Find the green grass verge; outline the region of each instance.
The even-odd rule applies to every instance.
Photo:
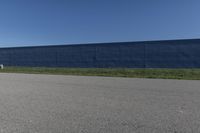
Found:
[[[47,74],[66,75],[72,75],[91,76],[101,76],[118,77],[122,77],[141,78],[152,78],[171,79],[180,79],[195,80],[199,80],[200,78],[200,69],[133,69],[123,68],[119,69],[113,68],[53,68],[33,67],[6,67],[2,70],[0,70],[0,72],[11,73],[22,73],[41,74]]]

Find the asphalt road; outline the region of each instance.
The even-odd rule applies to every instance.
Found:
[[[0,133],[196,133],[200,132],[200,81],[167,80],[119,78],[99,77],[69,76],[43,75],[25,74],[0,74]]]

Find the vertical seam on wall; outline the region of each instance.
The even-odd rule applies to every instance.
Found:
[[[56,67],[58,64],[58,48],[56,48]]]
[[[96,62],[97,58],[97,46],[95,46],[95,55],[93,56],[95,56],[93,60],[94,62],[94,67],[97,67],[97,62],[96,64],[97,60]]]
[[[146,62],[146,44],[144,44],[144,68],[146,68],[147,67]]]

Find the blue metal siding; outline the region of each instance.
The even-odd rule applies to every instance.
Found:
[[[187,40],[183,41],[167,41],[162,43],[158,43],[147,45],[146,46],[146,67],[149,68],[199,68],[200,66],[200,41],[198,40]]]
[[[31,47],[5,48],[0,48],[0,64],[3,64],[7,66],[15,66],[48,67],[73,67],[90,68],[94,67],[103,68],[105,67],[110,68],[112,67],[117,68],[176,68],[200,68],[200,40],[196,39],[191,40],[157,41],[135,42],[113,43],[96,44],[76,45],[45,46]]]

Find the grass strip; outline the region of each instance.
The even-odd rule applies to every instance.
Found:
[[[139,78],[150,78],[169,79],[180,79],[195,80],[199,80],[200,78],[200,69],[142,69],[122,68],[55,68],[35,67],[6,67],[2,70],[0,70],[0,72],[7,73],[18,73],[37,74],[46,74],[65,75],[70,75],[89,76],[99,76],[116,77],[120,77]]]

